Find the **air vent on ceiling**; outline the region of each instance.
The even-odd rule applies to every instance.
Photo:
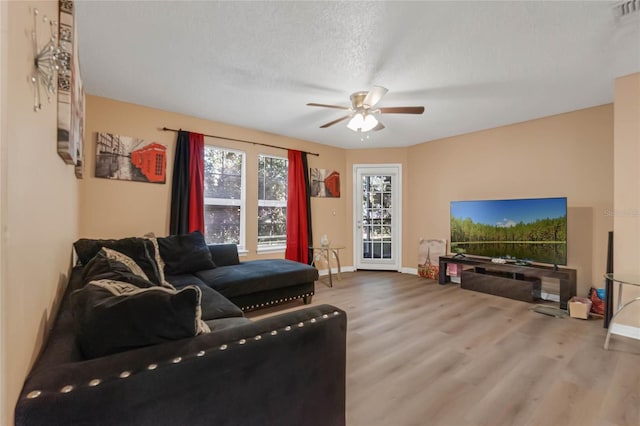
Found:
[[[613,7],[613,11],[616,18],[624,18],[633,14],[640,13],[640,0],[629,0],[618,4]]]

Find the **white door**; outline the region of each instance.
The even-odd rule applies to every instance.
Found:
[[[402,170],[401,164],[382,164],[380,165],[354,165],[354,181],[356,187],[354,193],[354,253],[356,269],[401,270],[401,230],[402,216],[401,212]]]

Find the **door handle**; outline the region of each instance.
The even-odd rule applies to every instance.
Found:
[[[357,229],[361,229],[362,227],[362,221],[359,220],[355,223],[357,223]]]

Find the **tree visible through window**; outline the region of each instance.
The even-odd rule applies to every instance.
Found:
[[[245,239],[245,153],[243,152],[209,146],[205,146],[204,165],[204,180],[205,238],[208,244],[227,243],[236,243],[240,249],[244,249]]]
[[[286,221],[287,187],[288,159],[264,155],[258,155],[258,248],[286,247]]]

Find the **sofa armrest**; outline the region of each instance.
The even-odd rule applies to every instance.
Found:
[[[16,407],[16,425],[81,424],[122,425],[169,425],[178,424],[201,425],[251,425],[262,424],[295,425],[345,425],[345,409],[346,313],[330,305],[321,305],[271,317],[245,325],[191,338],[86,361],[70,363],[36,371],[28,378]]]
[[[208,247],[212,257],[213,261],[217,266],[221,266],[236,265],[240,263],[238,254],[237,245],[233,244],[212,244],[207,246]]]

